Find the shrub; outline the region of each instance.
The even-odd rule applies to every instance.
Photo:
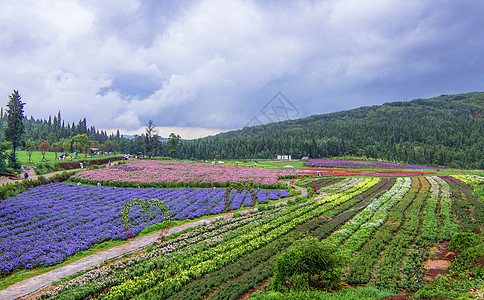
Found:
[[[315,237],[308,237],[289,248],[286,252],[277,257],[275,261],[274,274],[272,285],[273,289],[277,291],[284,292],[291,290],[310,290],[315,289],[326,290],[330,290],[340,284],[342,260],[336,249],[331,243],[319,242]]]
[[[484,278],[484,244],[481,244],[465,249],[462,253],[453,260],[451,267],[451,274],[455,275],[463,273],[470,274],[476,278]]]
[[[468,294],[470,288],[472,288],[475,282],[461,278],[457,279],[447,274],[448,275],[439,275],[430,283],[425,285],[413,295],[413,299],[470,299],[470,297],[464,297],[466,295],[471,296]]]
[[[461,232],[453,235],[452,239],[449,244],[448,249],[449,250],[456,251],[461,253],[465,251],[467,249],[478,245],[482,242],[480,238],[477,234],[470,232]]]

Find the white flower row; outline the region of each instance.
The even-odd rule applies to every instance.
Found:
[[[363,210],[359,213],[352,219],[342,226],[341,229],[335,232],[330,236],[326,239],[334,244],[338,244],[345,240],[349,236],[357,230],[360,226],[366,222],[368,222],[366,226],[370,226],[370,224],[381,224],[381,220],[375,219],[369,223],[375,213],[383,206],[385,210],[389,207],[384,205],[388,202],[395,196],[394,200],[395,199],[401,199],[409,189],[411,184],[411,178],[397,178],[396,182],[391,189],[386,192],[377,199],[376,199]]]
[[[393,192],[389,198],[388,195],[384,195],[386,199],[383,203],[374,213],[372,217],[358,228],[353,235],[349,237],[343,245],[343,250],[348,253],[359,250],[379,227],[384,224],[392,207],[396,205],[406,194],[410,189],[412,182],[411,178],[405,177],[407,178],[398,178],[396,184],[392,187]]]

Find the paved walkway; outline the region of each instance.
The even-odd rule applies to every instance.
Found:
[[[17,283],[1,291],[0,292],[0,299],[5,300],[22,299],[39,291],[50,285],[54,282],[79,272],[84,271],[99,265],[104,261],[120,257],[126,254],[134,252],[153,243],[158,239],[160,232],[154,232],[149,235],[133,239],[127,243],[99,253],[94,254],[74,262],[70,264],[53,270],[46,273]],[[178,226],[170,228],[167,234],[168,235],[182,231],[186,229],[213,222],[220,218],[228,219],[232,218],[233,213],[228,213],[222,216],[211,217],[201,220],[188,223]],[[295,187],[303,193],[299,196],[307,196],[307,190],[303,188]],[[241,214],[246,214],[256,210],[255,208],[237,212]],[[273,205],[279,205],[284,204],[288,201],[285,200]]]

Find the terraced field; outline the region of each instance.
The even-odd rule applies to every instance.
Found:
[[[314,196],[290,201],[285,205],[274,207],[267,206],[248,214],[197,227],[174,238],[149,247],[130,256],[111,262],[50,287],[32,297],[47,299],[233,299],[246,298],[256,290],[264,291],[270,288],[268,284],[272,275],[276,257],[287,248],[309,236],[335,244],[345,261],[342,280],[350,285],[367,285],[405,295],[417,291],[433,280],[435,276],[427,265],[436,257],[435,247],[445,248],[455,233],[470,230],[479,234],[483,228],[484,202],[474,192],[473,187],[482,185],[484,178],[479,176],[435,176],[377,178],[373,177],[317,178],[310,179],[307,185],[315,190]],[[477,279],[462,295],[473,296],[472,288],[478,295],[481,282]]]

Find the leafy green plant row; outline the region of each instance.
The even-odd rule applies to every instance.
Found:
[[[456,232],[457,234],[459,227],[455,221],[452,212],[452,202],[449,184],[444,180],[438,177],[434,177],[435,181],[439,184],[440,190],[440,212],[439,216],[443,223],[443,226],[440,233],[439,238],[440,240],[449,241]]]
[[[453,175],[451,176],[459,180],[472,187],[475,193],[481,201],[484,201],[484,176],[474,175]]]
[[[393,196],[392,196],[379,207],[368,221],[360,226],[361,227],[345,241],[342,247],[342,251],[350,261],[354,259],[350,254],[357,251],[371,238],[375,231],[379,229],[380,226],[384,224],[392,207],[399,203],[409,190],[411,186],[411,179],[407,177],[404,179],[398,178],[394,186],[398,188]]]
[[[426,201],[423,213],[423,217],[421,229],[421,233],[416,242],[417,245],[426,247],[432,245],[437,241],[439,232],[439,226],[437,214],[437,211],[439,203],[439,188],[438,184],[433,177],[426,177],[430,184],[429,196]]]
[[[93,180],[78,178],[72,178],[69,180],[70,182],[95,185],[100,184],[107,187],[130,188],[169,188],[192,187],[209,188],[214,187],[225,188],[230,186],[232,184],[229,182],[209,182],[211,183],[203,182],[140,182],[123,182],[111,180],[104,181],[100,180]],[[247,185],[254,188],[275,189],[283,189],[288,187],[284,184],[258,184],[250,183]]]
[[[341,181],[335,182],[330,185],[325,186],[318,190],[318,193],[322,194],[323,193],[331,195],[331,194],[340,193],[347,190],[352,188],[357,185],[363,182],[363,178],[348,178],[346,179]]]
[[[334,208],[323,215],[328,221],[316,229],[311,235],[317,237],[320,241],[340,226],[340,224],[344,224],[348,220],[352,218],[369,204],[369,202],[379,194],[390,189],[395,182],[395,179],[387,179],[383,178],[381,182],[366,191]]]
[[[473,212],[475,212],[472,202],[471,197],[473,196],[471,192],[466,194],[466,190],[470,192],[470,188],[459,180],[453,179],[444,179],[448,182],[451,189],[452,209],[454,214],[456,218],[461,231],[479,232],[480,225],[475,219]]]
[[[310,187],[316,191],[314,192],[318,192],[319,190],[328,186],[330,186],[343,180],[343,178],[333,177],[327,177],[325,178],[314,180],[303,185],[306,187]]]
[[[394,289],[398,286],[401,286],[401,280],[403,264],[403,260],[409,248],[416,238],[420,224],[420,213],[428,194],[430,186],[428,182],[425,178],[419,178],[418,191],[413,201],[406,212],[401,228],[396,236],[393,237],[377,267],[378,272],[376,276],[376,282],[377,286]]]
[[[414,212],[410,210],[409,206],[414,200],[418,194],[420,187],[420,180],[416,178],[412,178],[412,186],[400,202],[392,208],[389,214],[387,222],[379,229],[375,235],[362,249],[352,265],[347,278],[347,282],[351,284],[358,284],[367,283],[370,281],[373,267],[377,262],[380,254],[391,241],[395,232],[400,229],[404,216]]]
[[[474,181],[468,180],[468,177],[452,176],[454,177],[443,177],[444,180],[449,183],[451,190],[451,197],[453,201],[453,210],[459,221],[463,231],[469,231],[477,233],[484,231],[484,227],[481,220],[484,220],[484,201],[475,194],[479,192],[479,188],[483,189],[484,183],[480,182],[478,186],[476,186]],[[472,189],[469,185],[473,186]]]
[[[402,178],[398,178],[393,187],[371,203],[365,209],[344,225],[337,231],[327,238],[327,241],[332,243],[338,245],[344,242],[354,234],[359,228],[365,224],[370,230],[362,229],[361,233],[364,234],[370,231],[372,227],[379,227],[384,220],[378,215],[378,218],[372,219],[376,212],[383,206],[383,209],[388,209],[391,207],[386,203],[396,203],[404,194],[408,190],[410,183],[408,183]],[[352,239],[352,241],[344,248],[351,249],[350,243],[358,243],[356,239]],[[383,215],[381,216],[384,217],[385,212],[382,210]]]
[[[360,182],[359,183],[348,188],[339,193],[333,194],[327,197],[318,199],[319,203],[326,203],[331,202],[336,199],[338,198],[340,202],[342,197],[346,200],[345,201],[350,199],[358,195],[376,185],[382,179],[376,178],[372,178],[370,179],[366,179]]]

